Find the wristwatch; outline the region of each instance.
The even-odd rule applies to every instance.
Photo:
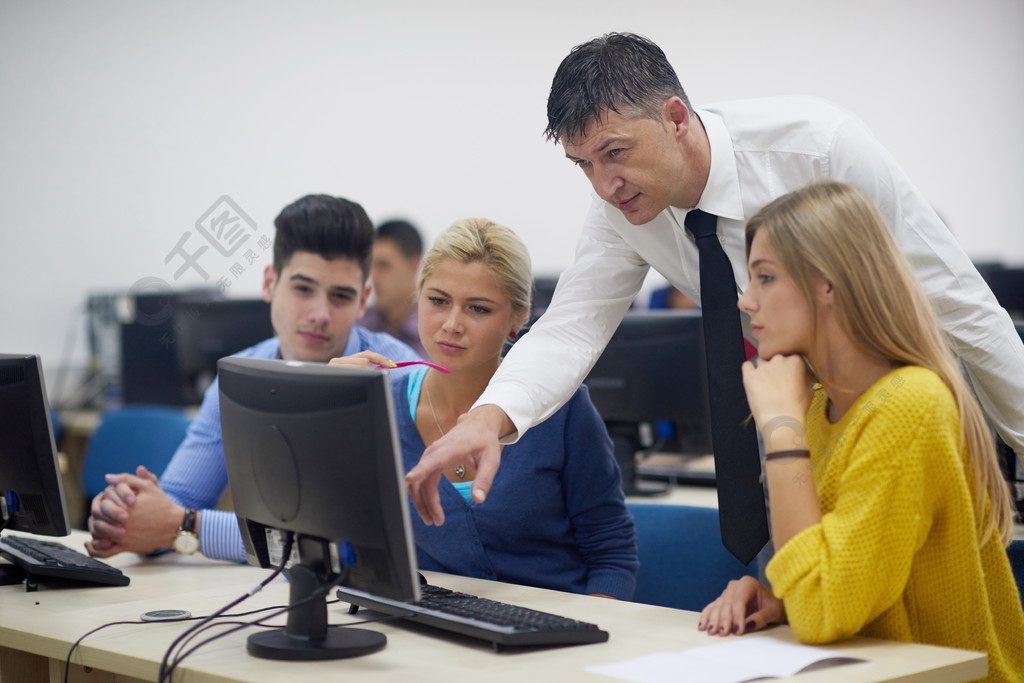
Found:
[[[196,553],[199,549],[199,539],[196,531],[197,511],[194,509],[186,509],[183,518],[182,523],[176,534],[173,544],[175,552],[186,555],[190,555]]]

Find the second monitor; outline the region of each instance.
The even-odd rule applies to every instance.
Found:
[[[613,441],[617,460],[623,473],[623,486],[628,494],[643,493],[636,479],[636,452],[653,449],[696,455],[712,453],[707,381],[701,313],[695,310],[659,310],[627,313],[585,381],[595,406],[605,422]]]

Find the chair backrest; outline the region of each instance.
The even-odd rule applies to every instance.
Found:
[[[1013,540],[1007,550],[1008,554],[1015,579],[1022,599],[1022,603],[1024,603],[1024,540]]]
[[[107,487],[104,477],[107,473],[134,472],[138,465],[143,465],[159,476],[184,438],[190,421],[187,415],[180,409],[162,406],[129,405],[107,411],[86,446],[83,469],[83,487],[88,501]]]
[[[640,565],[637,577],[636,602],[699,611],[720,595],[729,581],[744,575],[757,576],[757,565],[744,566],[721,543],[718,511],[712,508],[628,502],[627,506],[634,517]]]

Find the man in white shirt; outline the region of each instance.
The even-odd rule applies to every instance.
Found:
[[[697,246],[682,225],[687,212],[695,207],[718,217],[718,235],[734,271],[738,292],[748,286],[744,241],[745,220],[775,198],[823,178],[852,183],[871,196],[917,274],[976,389],[983,407],[1002,437],[1019,455],[1024,454],[1024,347],[1009,318],[942,221],[888,153],[854,116],[822,100],[791,97],[731,102],[694,111],[662,50],[645,38],[630,34],[609,34],[575,47],[557,70],[548,100],[548,137],[563,146],[568,159],[580,167],[597,193],[586,217],[573,265],[563,272],[550,307],[525,337],[516,343],[474,407],[446,437],[434,443],[406,478],[415,504],[427,523],[444,523],[436,492],[441,470],[460,462],[473,462],[477,470],[472,496],[479,502],[485,498],[500,463],[500,441],[509,443],[552,414],[587,376],[652,267],[691,299],[700,302]]]

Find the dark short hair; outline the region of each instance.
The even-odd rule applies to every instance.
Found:
[[[676,95],[692,110],[688,99],[675,72],[660,47],[645,37],[630,33],[608,33],[573,48],[559,66],[553,80],[547,104],[548,124],[544,136],[555,143],[572,139],[583,132],[590,121],[598,119],[608,110],[622,115],[660,118],[665,101]]]
[[[395,219],[383,222],[376,228],[375,239],[387,239],[394,242],[404,257],[409,259],[415,256],[421,256],[423,252],[423,242],[419,231],[408,221]]]
[[[275,219],[276,234],[274,244],[274,267],[279,276],[296,251],[311,252],[326,260],[341,258],[351,259],[360,265],[365,282],[369,274],[374,229],[372,222],[360,204],[342,198],[321,194],[312,194],[303,197],[285,207]]]

